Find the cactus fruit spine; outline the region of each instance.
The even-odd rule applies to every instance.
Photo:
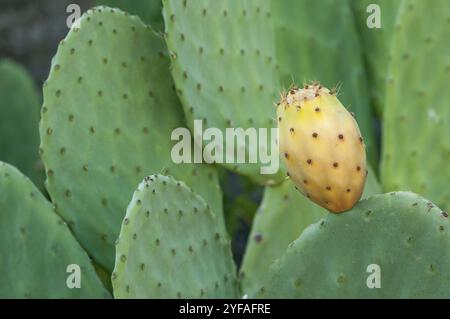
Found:
[[[300,89],[295,87],[290,89],[277,106],[277,113],[279,129],[280,153],[284,160],[288,169],[288,174],[303,194],[321,206],[326,208],[332,212],[338,213],[349,209],[358,201],[362,194],[367,174],[365,148],[364,142],[355,119],[341,104],[334,93],[318,84],[312,84]]]

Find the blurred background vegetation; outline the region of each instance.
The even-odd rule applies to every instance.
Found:
[[[8,58],[20,63],[30,72],[37,86],[41,85],[47,76],[50,68],[51,60],[56,51],[58,43],[64,38],[68,30],[66,23],[67,16],[66,11],[67,6],[75,1],[67,0],[0,0],[0,59]],[[93,1],[89,0],[77,0],[76,3],[80,5],[82,12],[93,6]]]

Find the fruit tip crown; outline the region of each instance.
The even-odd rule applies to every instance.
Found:
[[[313,81],[309,83],[304,83],[300,89],[296,84],[291,84],[289,88],[280,92],[280,102],[276,103],[276,108],[281,104],[290,105],[297,101],[307,101],[325,95],[337,95],[340,89],[341,85],[340,83],[330,90],[321,84],[317,81]]]

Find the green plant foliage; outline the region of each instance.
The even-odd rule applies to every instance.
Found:
[[[320,221],[307,228],[298,239],[294,241],[283,255],[272,267],[265,281],[261,284],[255,296],[265,298],[448,298],[450,291],[450,227],[447,214],[427,200],[413,193],[397,192],[374,196],[356,205],[352,211],[340,215],[329,214]],[[376,279],[369,276],[374,273],[370,265],[376,265],[379,272],[380,288],[369,288]]]
[[[219,220],[223,219],[220,187],[215,168],[200,164],[175,164],[171,158],[171,150],[174,143],[170,138],[173,130],[183,126],[182,111],[172,86],[164,42],[138,18],[130,16],[117,9],[100,7],[89,11],[80,19],[80,29],[72,29],[60,46],[52,64],[52,68],[44,89],[44,102],[40,127],[42,158],[46,167],[47,177],[46,185],[59,214],[65,218],[81,243],[98,263],[108,271],[112,270],[114,263],[114,246],[126,208],[137,184],[149,173],[169,173],[188,184],[208,202],[217,214]]]
[[[302,195],[295,189],[294,184],[289,180],[287,180],[280,185],[273,187],[267,187],[260,207],[254,219],[252,229],[248,240],[246,252],[240,272],[241,280],[241,285],[244,293],[251,295],[256,292],[260,284],[267,276],[271,264],[282,255],[290,243],[297,239],[307,227],[329,214],[327,210],[315,204]],[[381,189],[372,170],[369,168],[369,173],[363,195],[364,198],[381,193]]]
[[[145,23],[150,25],[154,29],[158,31],[164,31],[164,24],[162,14],[162,4],[161,0],[96,0],[96,5],[104,5],[109,7],[118,8],[124,11],[134,15],[138,15]]]
[[[30,180],[12,166],[0,161],[0,251],[2,252],[0,260],[0,298],[106,298],[111,297],[97,276],[88,256],[72,235],[66,224],[54,211],[51,204],[40,193]],[[78,265],[80,272],[80,288],[69,288],[66,282],[72,282],[70,276],[72,272],[67,270],[70,265]]]
[[[231,256],[230,241],[221,227],[216,215],[202,198],[193,192],[183,183],[162,175],[153,175],[145,178],[135,192],[122,225],[117,247],[115,269],[112,276],[115,298],[238,298],[235,266]]]
[[[274,103],[278,97],[279,84],[276,66],[269,0],[225,1],[191,1],[165,0],[163,13],[165,21],[166,41],[172,57],[172,73],[187,120],[188,126],[193,130],[194,120],[202,120],[203,128],[219,128],[225,138],[227,128],[276,128]],[[258,183],[273,184],[282,181],[282,172],[275,174],[261,174],[261,162],[248,163],[248,159],[268,150],[264,149],[252,150],[244,140],[237,139],[232,156],[239,150],[245,149],[247,163],[224,163],[226,167],[236,172],[250,177]],[[224,162],[227,154],[226,148],[222,150]]]
[[[450,172],[449,168],[450,156],[450,114],[449,110],[450,92],[447,87],[450,82],[450,41],[442,41],[450,31],[450,2],[443,0],[434,1],[432,5],[424,1],[409,0],[403,2],[393,37],[394,46],[391,66],[389,70],[389,80],[386,92],[387,96],[384,115],[383,148],[381,171],[381,180],[385,191],[410,190],[423,195],[444,209],[450,210]]]
[[[38,130],[40,99],[34,86],[33,80],[24,68],[13,61],[7,60],[0,60],[0,160],[16,166],[28,176],[29,176],[38,187],[43,187],[44,171],[40,162],[38,153],[39,147],[39,138],[36,133]]]

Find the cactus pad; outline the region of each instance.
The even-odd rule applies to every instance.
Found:
[[[136,191],[130,204],[123,222],[116,250],[116,265],[112,276],[115,298],[237,298],[237,282],[235,274],[235,266],[232,259],[229,240],[221,228],[217,217],[211,209],[201,197],[194,193],[183,183],[162,175],[153,175],[145,178]]]
[[[96,0],[96,5],[103,5],[120,9],[131,14],[138,15],[145,23],[150,25],[156,30],[160,31],[164,31],[164,26],[162,14],[162,4],[161,0],[100,0]]]
[[[450,159],[450,114],[449,110],[450,92],[448,85],[450,81],[450,41],[442,41],[450,32],[450,1],[438,0],[431,5],[425,1],[405,1],[401,7],[395,30],[392,62],[390,70],[384,117],[383,146],[383,153],[381,171],[381,179],[385,191],[401,190],[409,190],[422,194],[446,210],[450,210],[450,171],[448,167]]]
[[[259,288],[258,284],[262,282],[266,277],[272,262],[281,257],[283,253],[291,242],[298,238],[302,233],[304,229],[326,215],[327,211],[307,199],[300,194],[295,189],[294,184],[289,180],[287,180],[280,185],[266,188],[262,203],[254,219],[242,266],[240,271],[241,285],[244,293],[251,295]],[[369,166],[369,173],[363,195],[363,199],[375,194],[379,194],[381,190],[377,180]]]
[[[108,298],[109,294],[97,276],[88,256],[75,239],[66,224],[53,210],[52,206],[40,193],[30,180],[15,168],[0,161],[0,249],[1,253],[0,264],[0,298]],[[70,275],[67,271],[67,267],[72,264],[77,264],[81,268],[80,288],[68,288],[66,281]]]
[[[43,171],[42,164],[39,159],[39,138],[36,133],[38,130],[40,101],[33,82],[31,78],[22,67],[11,61],[3,59],[0,63],[0,160],[11,164],[19,168],[23,173],[31,178],[39,188],[43,186]]]
[[[320,221],[306,229],[299,238],[291,244],[284,255],[273,264],[267,279],[260,286],[256,296],[266,298],[450,298],[450,226],[447,214],[427,200],[415,194],[406,192],[399,192],[373,196],[360,202],[349,212],[339,215],[329,214]],[[368,283],[371,265],[379,266],[379,280],[380,288],[369,288]]]
[[[255,215],[248,241],[246,250],[240,271],[241,285],[244,294],[251,294],[258,289],[258,285],[266,276],[270,265],[273,261],[281,256],[291,242],[298,237],[307,226],[316,222],[328,212],[304,197],[295,190],[294,185],[289,179],[278,185],[271,187],[266,187],[262,203]]]
[[[46,185],[59,214],[65,218],[81,243],[101,266],[110,271],[114,264],[114,246],[126,208],[137,184],[148,174],[166,172],[186,182],[210,204],[220,219],[222,212],[221,194],[215,169],[206,165],[174,164],[171,158],[171,134],[173,129],[183,126],[182,110],[172,86],[164,43],[154,32],[137,18],[116,9],[101,7],[89,11],[80,19],[80,29],[72,29],[61,44],[53,61],[49,77],[44,87],[44,102],[40,127],[42,158],[46,167],[47,177]]]
[[[273,104],[278,97],[279,84],[276,68],[275,53],[269,0],[224,1],[193,1],[163,0],[163,11],[166,33],[166,41],[172,57],[172,72],[187,119],[187,125],[193,130],[194,120],[203,120],[203,130],[211,127],[220,129],[227,144],[231,139],[226,139],[226,128],[276,128]],[[240,174],[247,175],[255,181],[263,183],[274,183],[282,180],[282,173],[274,174],[261,174],[261,153],[268,151],[264,148],[256,149],[249,149],[250,137],[246,142],[242,139],[236,139],[235,148],[227,152],[225,146],[219,151],[225,166]],[[226,161],[226,154],[234,156],[238,151],[245,151],[246,163]],[[251,158],[256,158],[256,163],[249,163]]]
[[[368,69],[367,73],[371,89],[369,91],[373,103],[378,113],[382,114],[385,101],[385,91],[388,69],[391,59],[392,36],[394,32],[394,28],[399,7],[402,1],[398,0],[351,0],[357,23],[357,28],[360,32],[363,43],[363,53],[367,63]],[[381,28],[367,28],[367,19],[373,12],[367,12],[368,5],[375,4],[380,7]]]

